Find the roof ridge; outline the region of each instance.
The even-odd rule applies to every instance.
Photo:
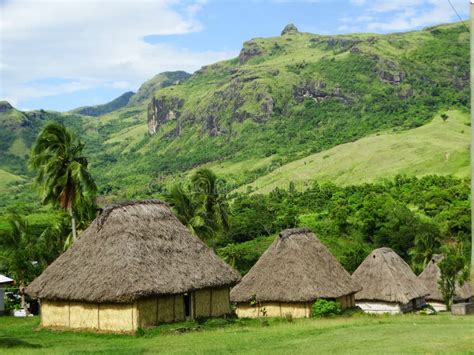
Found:
[[[292,228],[286,229],[279,233],[279,239],[282,240],[292,235],[299,234],[309,233],[313,233],[312,230],[306,227],[303,227],[299,228]]]
[[[152,204],[170,206],[166,203],[158,199],[145,199],[143,200],[131,200],[118,202],[105,206],[102,211],[97,218],[96,223],[98,229],[102,229],[101,228],[105,222],[112,211],[118,208],[131,206],[143,204]]]

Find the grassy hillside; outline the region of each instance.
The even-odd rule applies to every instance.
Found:
[[[61,332],[37,329],[39,322],[38,317],[26,318],[0,317],[0,349],[12,354],[61,354],[75,352],[80,348],[83,353],[124,354],[133,354],[154,352],[180,354],[213,353],[272,354],[355,353],[357,354],[402,353],[470,353],[474,339],[474,317],[443,314],[428,316],[408,314],[409,315],[385,316],[363,315],[348,317],[339,317],[328,319],[299,319],[292,322],[277,318],[269,319],[266,326],[259,320],[242,319],[236,320],[213,319],[201,324],[192,322],[164,325],[146,331],[144,336],[72,332]]]
[[[381,133],[360,139],[354,142],[343,144],[320,153],[310,155],[306,157],[281,166],[238,190],[247,192],[250,188],[253,192],[266,193],[276,188],[288,188],[289,183],[293,182],[296,188],[301,190],[311,185],[315,179],[321,182],[331,182],[341,185],[349,185],[375,181],[392,177],[399,174],[418,176],[433,174],[468,177],[470,173],[469,162],[470,127],[468,113],[457,111],[447,111],[448,119],[444,122],[438,114],[429,124],[408,131]]]
[[[157,90],[152,100],[138,107],[130,106],[102,118],[110,132],[103,154],[114,155],[113,163],[101,158],[100,174],[110,184],[112,194],[128,196],[154,194],[169,179],[204,164],[234,172],[228,175],[237,185],[246,184],[282,165],[379,132],[386,132],[394,128],[405,130],[419,127],[433,119],[433,112],[442,112],[453,107],[467,108],[469,95],[468,74],[468,37],[464,26],[453,24],[407,33],[384,35],[361,34],[342,36],[322,36],[305,33],[298,33],[269,38],[259,38],[246,42],[238,58],[204,67],[183,82]],[[98,130],[105,131],[105,125]]]
[[[10,173],[4,170],[0,169],[0,193],[6,191],[8,186],[12,183],[22,181],[21,177]]]
[[[119,109],[127,105],[132,97],[135,93],[130,91],[123,94],[109,102],[105,104],[92,106],[87,106],[78,108],[71,111],[71,112],[84,115],[89,116],[97,117]]]

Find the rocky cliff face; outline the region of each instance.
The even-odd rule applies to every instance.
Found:
[[[149,133],[153,135],[158,131],[160,126],[165,122],[175,120],[179,121],[180,117],[180,110],[183,106],[184,100],[177,97],[164,97],[156,98],[154,96],[148,106],[147,118],[148,126]],[[180,125],[178,121],[178,136],[180,133]]]

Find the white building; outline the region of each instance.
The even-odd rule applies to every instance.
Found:
[[[5,299],[5,287],[9,284],[11,284],[14,280],[5,276],[0,274],[0,314],[3,314],[5,310],[4,297]]]

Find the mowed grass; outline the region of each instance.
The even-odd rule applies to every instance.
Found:
[[[301,319],[290,322],[283,319],[269,319],[268,326],[264,326],[259,320],[237,320],[232,323],[218,320],[211,320],[199,327],[194,323],[164,325],[147,331],[144,336],[52,331],[38,328],[39,321],[37,317],[22,319],[7,317],[0,317],[0,352],[21,354],[28,353],[56,354],[63,353],[79,354],[99,352],[106,354],[186,353],[190,354],[215,353],[286,354],[342,353],[438,353],[443,352],[470,353],[474,352],[474,316],[462,316],[454,317],[447,313],[433,316],[411,315],[387,316],[371,316],[365,315],[328,319]],[[186,327],[193,329],[186,333],[180,333],[176,330]]]
[[[408,131],[384,133],[363,138],[354,142],[340,145],[328,150],[286,164],[266,175],[259,178],[250,184],[238,189],[243,192],[247,191],[247,186],[251,186],[254,192],[267,193],[276,188],[288,188],[289,182],[293,181],[297,189],[302,190],[311,185],[315,179],[322,182],[332,182],[339,185],[357,184],[390,178],[398,174],[421,176],[430,174],[451,175],[462,177],[469,177],[469,148],[470,136],[469,115],[455,110],[446,112],[449,117],[445,123],[438,115],[428,124]]]

